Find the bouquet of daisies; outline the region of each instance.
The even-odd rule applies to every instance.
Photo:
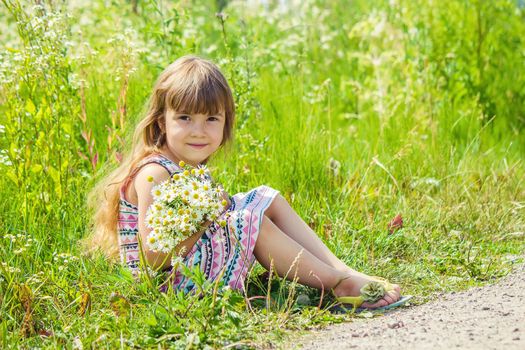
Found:
[[[196,168],[191,168],[182,161],[178,164],[183,171],[175,174],[170,178],[152,188],[153,202],[146,212],[146,226],[152,229],[147,238],[147,243],[150,249],[156,252],[170,253],[181,242],[201,229],[206,221],[216,221],[224,210],[227,204],[222,194],[223,190],[221,186],[212,182],[207,166],[200,166]],[[219,222],[224,227],[225,222]]]

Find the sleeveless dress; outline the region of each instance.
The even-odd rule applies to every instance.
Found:
[[[267,186],[260,186],[246,193],[238,193],[231,197],[231,205],[223,215],[228,224],[223,228],[215,222],[210,225],[183,259],[182,263],[191,268],[198,266],[209,281],[215,281],[220,278],[224,285],[236,290],[244,290],[244,280],[255,259],[253,252],[265,211],[279,192]],[[120,206],[118,222],[119,244],[121,261],[129,267],[134,275],[138,275],[140,258],[138,238],[138,207],[126,200],[125,194],[127,187],[138,171],[147,164],[154,163],[161,165],[172,175],[182,170],[174,162],[160,154],[153,154],[140,162],[124,183],[120,190]],[[192,280],[184,276],[180,270],[174,271],[167,270],[167,276],[174,272],[172,288],[189,292],[194,291],[195,286]],[[168,287],[164,285],[161,290],[166,291]]]

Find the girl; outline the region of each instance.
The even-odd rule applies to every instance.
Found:
[[[231,140],[235,109],[231,91],[225,78],[213,63],[195,56],[186,56],[178,59],[164,70],[154,87],[146,117],[136,126],[132,152],[111,175],[97,185],[91,194],[90,201],[95,210],[94,223],[95,233],[89,241],[88,249],[100,248],[110,257],[119,256],[135,273],[139,266],[139,249],[143,250],[146,264],[153,268],[174,272],[173,288],[191,291],[195,285],[179,271],[171,271],[171,258],[165,254],[153,252],[144,244],[149,231],[145,223],[146,212],[152,201],[151,189],[154,185],[164,181],[180,170],[178,165],[181,160],[193,166],[206,163],[217,150]],[[338,301],[368,308],[386,307],[395,303],[399,304],[400,288],[379,278],[367,276],[348,267],[331,252],[277,191],[264,185],[229,198],[226,219],[228,223],[224,228],[214,222],[179,244],[176,249],[182,255],[182,263],[189,267],[199,266],[209,281],[220,279],[233,289],[244,290],[245,277],[255,259],[268,270],[272,260],[276,272],[281,276],[296,276],[299,283],[317,288],[330,288]],[[376,280],[385,290],[376,301],[366,303],[360,293],[362,287]]]

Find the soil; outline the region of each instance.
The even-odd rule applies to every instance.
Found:
[[[350,322],[330,326],[322,330],[315,331],[290,344],[285,348],[306,349],[422,349],[525,349],[525,265],[521,265],[510,274],[493,285],[475,288],[461,292],[454,292],[440,295],[437,299],[423,305],[400,308],[389,312],[382,316],[367,319],[357,318]]]

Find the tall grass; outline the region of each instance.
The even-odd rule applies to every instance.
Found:
[[[213,171],[231,194],[265,183],[280,190],[290,203],[338,256],[356,269],[393,279],[422,301],[438,291],[454,290],[492,281],[509,272],[515,262],[522,261],[525,199],[525,122],[524,11],[517,1],[352,1],[289,1],[285,7],[273,1],[264,6],[234,0],[216,14],[223,3],[210,1],[57,2],[25,2],[1,0],[0,109],[1,230],[0,261],[0,347],[171,347],[178,348],[253,347],[278,344],[289,329],[301,329],[349,318],[330,314],[326,309],[333,301],[330,296],[276,277],[261,277],[262,267],[255,266],[246,296],[203,281],[198,271],[190,272],[205,292],[203,298],[155,292],[160,279],[134,281],[125,269],[99,258],[89,260],[79,252],[78,240],[87,233],[86,194],[93,182],[117,164],[123,152],[129,150],[131,130],[140,117],[156,76],[166,65],[182,54],[195,53],[212,59],[222,67],[234,90],[238,116],[235,145],[212,160]],[[387,233],[387,223],[400,212],[406,226],[393,234]]]

